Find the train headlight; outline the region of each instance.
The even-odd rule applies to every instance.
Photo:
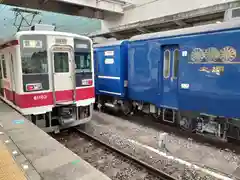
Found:
[[[89,81],[88,79],[88,85],[92,85],[93,83],[94,82],[90,79]]]
[[[93,84],[93,80],[91,79],[86,79],[82,80],[82,85],[89,85],[89,86]]]
[[[28,91],[32,91],[41,90],[42,88],[42,84],[40,83],[35,83],[33,84],[26,84],[26,90]]]
[[[32,85],[27,85],[26,87],[27,91],[31,91],[34,90],[34,86]]]

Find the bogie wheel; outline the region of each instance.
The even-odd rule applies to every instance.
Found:
[[[122,110],[124,114],[125,115],[129,115],[132,111],[133,108],[131,103],[128,101],[124,101],[121,106]]]

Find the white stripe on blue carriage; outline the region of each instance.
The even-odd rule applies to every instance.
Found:
[[[99,90],[99,92],[108,93],[108,94],[121,95],[121,93],[113,92],[101,90]]]
[[[111,79],[120,80],[120,77],[110,76],[98,76],[98,78],[105,79]]]

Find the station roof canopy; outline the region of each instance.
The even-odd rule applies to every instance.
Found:
[[[239,7],[239,2],[230,2],[228,3],[219,4],[207,7],[189,11],[179,13],[166,16],[148,20],[146,21],[139,21],[135,23],[123,25],[118,27],[110,28],[108,32],[102,32],[100,31],[88,34],[91,38],[102,36],[100,37],[110,38],[114,37],[118,39],[124,39],[129,38],[135,35],[150,33],[169,30],[195,26],[200,25],[206,24],[217,23],[223,21],[225,10],[232,8]]]

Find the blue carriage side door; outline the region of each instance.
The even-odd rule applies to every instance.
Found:
[[[94,51],[94,73],[95,87],[96,90],[95,94],[98,90],[98,83],[97,85],[98,79],[97,81],[98,75],[98,66],[99,64],[98,59],[98,55],[97,51]]]
[[[178,79],[179,59],[179,46],[177,45],[167,45],[169,46],[164,46],[162,47],[162,51],[163,57],[162,55],[163,69],[163,75],[162,73],[163,82],[162,91],[163,89],[162,96],[162,103],[161,103],[163,107],[177,109],[178,107],[178,102],[177,98],[178,90]]]
[[[98,68],[97,69],[98,65],[98,60],[97,53],[98,52],[94,51],[94,68],[95,80],[97,78]]]

